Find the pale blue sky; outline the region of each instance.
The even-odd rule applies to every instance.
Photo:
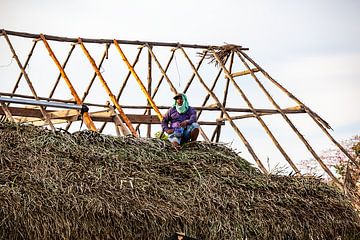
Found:
[[[330,123],[335,131],[333,136],[341,140],[360,133],[360,114],[359,110],[360,94],[360,1],[344,0],[291,1],[279,0],[270,1],[262,0],[244,1],[240,0],[218,1],[195,1],[191,0],[173,1],[152,0],[148,1],[121,1],[111,0],[97,1],[65,0],[61,1],[43,0],[0,0],[0,28],[11,30],[71,37],[108,38],[174,42],[219,45],[226,43],[238,44],[250,48],[249,55],[276,79],[316,112]],[[312,132],[305,132],[322,148],[329,146],[320,141],[320,136]],[[243,147],[238,147],[241,151],[246,152]],[[303,122],[305,129],[307,123]]]

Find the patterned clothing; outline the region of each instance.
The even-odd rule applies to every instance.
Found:
[[[198,128],[200,124],[196,123],[196,112],[194,108],[190,107],[189,108],[185,113],[181,114],[176,110],[176,107],[171,107],[163,117],[162,123],[162,127],[165,132],[170,129],[174,129],[174,133],[168,134],[168,138],[170,142],[177,142],[178,144],[186,142],[190,139],[190,134],[193,129]],[[184,128],[180,127],[180,123],[184,121],[186,120],[188,121],[188,125]]]
[[[189,125],[195,122],[196,122],[196,112],[194,108],[193,107],[189,107],[189,109],[183,114],[179,114],[181,113],[177,112],[176,107],[171,107],[163,117],[162,124],[161,123],[163,131],[167,131],[169,129],[175,129],[177,126],[179,124],[185,120],[188,120],[189,122],[188,126]],[[170,127],[169,125],[170,122]]]

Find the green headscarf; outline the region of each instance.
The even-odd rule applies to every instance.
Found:
[[[185,94],[182,94],[182,96],[183,104],[180,106],[178,105],[176,99],[173,105],[174,106],[176,107],[177,112],[179,112],[181,114],[186,113],[189,108],[189,104],[187,98]]]

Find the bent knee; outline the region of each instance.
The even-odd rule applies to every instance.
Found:
[[[201,126],[197,123],[195,122],[191,124],[191,128],[193,129],[198,128]]]

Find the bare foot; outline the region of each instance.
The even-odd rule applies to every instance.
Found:
[[[199,134],[199,130],[200,129],[196,128],[192,130],[190,134],[190,141],[192,142],[196,141]]]
[[[173,142],[172,145],[173,148],[177,151],[181,150],[180,149],[180,145],[176,142]]]

